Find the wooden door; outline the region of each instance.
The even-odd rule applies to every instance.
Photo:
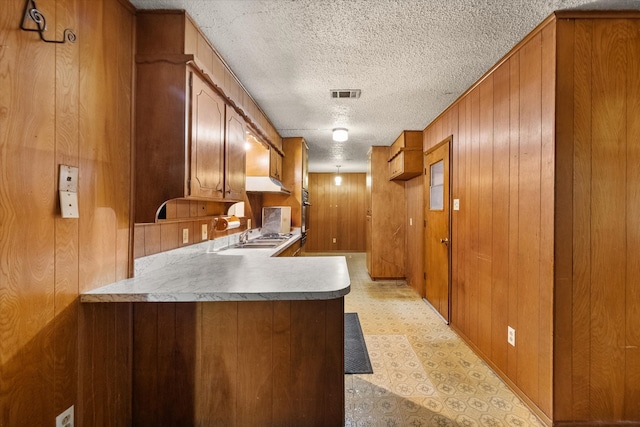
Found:
[[[449,324],[450,280],[450,193],[450,183],[449,179],[450,169],[450,144],[451,138],[448,138],[426,153],[425,166],[425,218],[426,222],[425,243],[426,299],[438,311],[445,321]]]
[[[232,200],[242,201],[245,188],[245,162],[246,152],[245,148],[246,136],[244,119],[229,106],[227,104],[226,109],[226,145],[225,152],[226,156],[225,167],[225,191],[224,198],[227,200]]]
[[[219,199],[224,198],[224,151],[225,103],[223,99],[215,93],[211,87],[196,75],[191,73],[192,89],[190,156],[190,176],[189,195],[193,197]]]

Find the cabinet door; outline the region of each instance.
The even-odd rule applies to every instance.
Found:
[[[224,149],[225,101],[219,96],[202,80],[195,74],[191,74],[192,85],[190,158],[190,178],[189,195],[193,197],[214,199],[218,200],[223,198],[224,182]]]
[[[226,116],[226,151],[225,174],[225,192],[224,196],[226,200],[235,200],[242,201],[245,188],[245,149],[244,145],[246,140],[245,123],[242,117],[227,105]]]
[[[282,181],[282,156],[274,149],[270,147],[270,176],[278,180],[278,181]]]

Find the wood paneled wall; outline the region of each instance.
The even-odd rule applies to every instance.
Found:
[[[547,25],[527,41],[436,121],[425,129],[424,146],[425,151],[452,134],[452,198],[460,199],[460,211],[452,211],[452,324],[485,359],[497,369],[550,419],[552,412],[552,358],[553,222],[553,165],[554,59],[555,25]],[[507,325],[516,329],[517,347],[507,345]]]
[[[61,39],[64,28],[73,28],[78,38],[75,44],[45,44],[34,33],[21,31],[18,25],[24,11],[24,0],[5,0],[0,9],[0,148],[0,207],[0,360],[0,426],[54,425],[57,414],[75,404],[76,426],[128,425],[130,418],[130,306],[121,305],[81,307],[78,300],[79,293],[128,276],[131,266],[130,186],[131,180],[131,107],[134,23],[132,6],[116,0],[53,0],[37,3],[47,20],[47,38]],[[59,163],[79,167],[79,219],[62,219],[58,209],[57,184]]]
[[[640,113],[640,14],[636,12],[562,12],[550,17],[424,131],[424,150],[453,134],[452,197],[460,199],[460,209],[452,214],[452,326],[510,383],[547,423],[593,425],[601,421],[610,424],[640,421],[640,333],[640,287],[637,254],[639,248],[640,178],[640,126],[637,118]],[[507,325],[516,328],[516,347],[506,343]]]
[[[601,420],[610,422],[620,420],[640,422],[640,279],[640,221],[640,12],[632,19],[565,19],[558,22],[558,81],[557,160],[555,230],[555,293],[556,309],[554,345],[555,419],[563,421]]]
[[[344,251],[365,252],[365,222],[366,208],[365,204],[366,188],[366,173],[341,173],[342,179],[342,186],[336,186],[334,182],[335,173],[309,173],[309,198],[311,203],[308,236],[304,251],[311,252],[327,252]],[[332,243],[335,237],[336,242]]]
[[[219,231],[213,229],[213,222],[215,217],[224,216],[229,208],[228,204],[215,202],[209,202],[181,199],[174,199],[165,204],[166,219],[156,223],[136,223],[134,234],[134,259],[178,248],[203,242],[202,235],[202,227],[207,226],[207,240],[231,234],[239,233],[246,229],[247,218],[240,218],[240,227],[235,229]],[[183,242],[183,233],[184,229],[188,230],[188,242]]]
[[[423,206],[424,196],[424,176],[422,175],[405,182],[405,190],[407,218],[406,221],[407,226],[406,241],[406,266],[405,271],[407,284],[413,288],[422,298],[426,297],[425,288],[424,271],[424,210]]]

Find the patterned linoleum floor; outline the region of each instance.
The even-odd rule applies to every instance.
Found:
[[[424,426],[505,427],[544,426],[536,417],[502,381],[434,312],[404,281],[371,281],[366,271],[365,253],[346,254],[351,280],[351,292],[345,297],[345,312],[358,312],[374,373],[365,375],[345,375],[346,427],[399,426],[419,427]]]

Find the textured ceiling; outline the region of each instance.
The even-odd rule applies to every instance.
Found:
[[[304,136],[310,147],[310,171],[315,172],[335,172],[338,164],[342,172],[362,172],[366,170],[366,153],[370,145],[390,145],[403,129],[421,130],[449,105],[540,22],[555,10],[568,8],[601,9],[640,9],[640,0],[602,0],[594,3],[589,0],[130,0],[138,8],[186,9],[267,115],[282,136]],[[329,89],[362,89],[360,99],[331,99]],[[349,131],[349,141],[342,143],[332,142],[331,129],[345,126]]]

